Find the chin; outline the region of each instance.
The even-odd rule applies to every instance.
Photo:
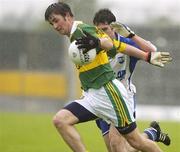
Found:
[[[59,31],[59,34],[63,35],[67,35],[66,32],[62,31]]]

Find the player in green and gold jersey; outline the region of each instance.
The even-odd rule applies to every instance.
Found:
[[[105,51],[110,51],[116,53],[116,50],[126,53],[144,60],[146,60],[153,64],[160,66],[165,62],[164,60],[168,56],[160,53],[156,55],[139,50],[138,54],[136,48],[117,41],[113,42],[105,33],[93,26],[88,25],[78,21],[74,21],[74,17],[69,6],[65,3],[59,2],[51,4],[46,10],[45,15],[46,22],[47,20],[59,34],[68,36],[71,42],[76,40],[78,47],[86,52],[94,48],[96,49],[97,53],[96,57],[94,61],[88,64],[77,67],[79,71],[79,76],[83,90],[84,90],[83,96],[80,100],[75,100],[57,112],[53,119],[54,124],[60,134],[64,140],[68,145],[74,152],[85,152],[87,151],[80,137],[79,133],[75,129],[74,125],[78,123],[85,122],[96,119],[97,118],[101,118],[115,125],[117,129],[126,139],[131,146],[137,149],[142,151],[153,152],[161,152],[160,148],[153,142],[149,140],[144,138],[139,132],[130,107],[128,102],[127,96],[127,92],[123,84],[115,78],[114,73],[109,63],[108,57]]]

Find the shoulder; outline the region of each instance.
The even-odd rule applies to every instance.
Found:
[[[84,24],[79,24],[77,29],[85,31],[89,33],[95,32],[96,31],[96,27],[95,26],[83,23]]]
[[[87,32],[96,37],[100,37],[98,38],[104,37],[108,37],[106,33],[105,33],[100,29],[93,25],[85,24],[79,24],[79,28],[82,29],[82,30]]]

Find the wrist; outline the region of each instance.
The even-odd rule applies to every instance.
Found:
[[[127,38],[131,38],[135,36],[135,33],[130,33],[127,37]]]
[[[101,42],[99,38],[97,38],[96,44],[98,45],[96,46],[100,48],[101,46]]]
[[[146,61],[150,63],[151,57],[151,52],[146,52],[145,62]]]

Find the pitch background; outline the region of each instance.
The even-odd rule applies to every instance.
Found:
[[[57,132],[52,123],[52,118],[53,114],[42,114],[34,113],[36,114],[24,113],[9,113],[0,113],[0,151],[3,152],[71,152],[71,151],[60,137]],[[87,147],[90,152],[107,152],[100,132],[96,126],[94,121],[86,123],[77,125],[77,128],[82,136],[83,140]],[[167,132],[171,138],[172,142],[170,146],[164,146],[163,144],[159,144],[161,148],[162,148],[164,152],[180,152],[180,137],[179,133],[180,127],[180,122],[166,122],[162,121],[164,122],[160,122],[163,131]],[[138,124],[142,132],[143,128],[147,127],[149,123],[148,121],[138,121]]]

